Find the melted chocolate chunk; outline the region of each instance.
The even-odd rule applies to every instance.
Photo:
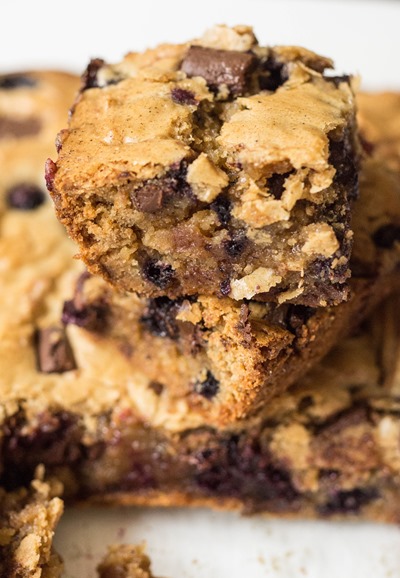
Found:
[[[367,488],[363,489],[358,488],[348,491],[340,491],[328,502],[319,508],[320,514],[328,516],[334,514],[347,514],[352,513],[357,514],[363,506],[378,498],[378,491],[374,488]]]
[[[62,373],[76,369],[76,365],[72,350],[65,332],[63,328],[55,327],[51,327],[38,330],[36,334],[37,356],[38,370],[43,373]]]
[[[250,499],[250,507],[267,502],[273,503],[275,511],[286,507],[295,501],[298,495],[292,483],[289,473],[284,469],[273,463],[269,452],[261,446],[257,435],[253,438],[251,434],[245,435],[231,434],[227,436],[222,434],[216,443],[210,442],[209,446],[191,456],[191,462],[195,464],[198,472],[196,478],[198,485],[207,492],[218,495],[238,497],[243,500]]]
[[[165,387],[162,383],[155,381],[151,381],[148,386],[157,396],[160,396],[162,393]]]
[[[243,234],[234,234],[231,239],[226,240],[222,243],[227,254],[233,259],[241,255],[245,248],[247,243],[247,237]]]
[[[165,289],[171,284],[174,279],[174,271],[171,265],[163,263],[160,261],[149,260],[144,264],[143,269],[143,274],[146,279],[161,289]]]
[[[191,91],[177,87],[172,89],[171,94],[172,100],[178,104],[191,105],[196,105],[197,101],[195,97],[195,94]]]
[[[108,309],[105,303],[99,301],[94,303],[84,304],[86,303],[78,304],[74,298],[73,300],[64,301],[62,316],[62,322],[66,325],[71,324],[76,325],[90,331],[99,332],[103,330],[107,323],[107,315]]]
[[[197,381],[194,386],[194,391],[207,399],[211,399],[218,393],[220,386],[219,381],[214,377],[212,373],[208,370],[207,372],[206,379],[201,382]]]
[[[101,564],[103,565],[99,568],[97,570],[99,578],[127,578],[127,570],[123,566],[117,565],[107,565]],[[143,576],[148,573],[143,570]]]
[[[45,412],[39,415],[39,424],[33,429],[26,422],[21,414],[17,414],[9,418],[4,426],[4,438],[2,450],[2,457],[4,465],[4,472],[1,482],[7,487],[13,487],[30,483],[37,465],[43,463],[46,468],[60,465],[65,467],[76,463],[84,454],[84,449],[81,443],[82,435],[82,430],[78,423],[76,417],[63,410],[55,413]]]
[[[261,73],[259,77],[259,84],[261,90],[275,91],[288,80],[289,76],[288,71],[286,65],[280,62],[274,57],[270,56],[266,61],[262,63],[261,68]]]
[[[191,196],[192,194],[191,188],[186,179],[187,168],[186,163],[181,163],[178,168],[172,169],[164,176],[160,178],[150,180],[146,182],[141,186],[131,191],[130,196],[133,206],[139,211],[146,213],[154,213],[163,207],[167,202],[176,197]]]
[[[91,88],[95,88],[99,86],[97,78],[98,71],[104,66],[105,62],[103,59],[97,58],[91,60],[82,76],[82,83],[81,92]]]
[[[215,211],[221,224],[225,226],[228,225],[231,219],[231,203],[226,194],[221,194],[210,204],[210,208]]]
[[[379,228],[373,235],[373,240],[376,246],[380,248],[387,249],[391,249],[395,243],[400,241],[400,226],[395,224],[388,224]]]
[[[40,119],[33,117],[20,120],[21,119],[13,119],[8,117],[4,117],[0,116],[0,138],[20,138],[24,137],[37,135],[41,131],[42,125]]]
[[[217,90],[220,85],[226,85],[232,95],[240,95],[244,93],[248,85],[251,72],[256,68],[257,63],[257,59],[254,54],[235,51],[219,50],[198,46],[191,46],[188,51],[181,65],[181,70],[186,73],[188,77],[202,76],[205,79],[209,87],[213,90]]]
[[[180,302],[171,300],[166,297],[160,297],[148,300],[148,305],[144,313],[140,319],[141,324],[152,334],[159,337],[168,337],[174,340],[178,338],[179,334],[177,323],[175,318]]]
[[[289,305],[288,310],[286,317],[286,324],[288,329],[297,334],[299,331],[316,312],[316,309],[308,306],[302,305]]]
[[[280,200],[284,191],[284,186],[286,178],[293,172],[292,171],[282,174],[275,174],[270,177],[267,181],[268,192],[272,195],[275,199]]]
[[[350,200],[358,198],[358,170],[354,148],[349,131],[347,131],[341,140],[337,141],[330,138],[329,141],[329,162],[335,167],[336,171],[334,178],[335,183],[344,187],[348,190],[348,197]]]
[[[223,280],[220,284],[220,292],[222,296],[228,296],[231,291],[231,285],[229,277],[228,279]]]
[[[34,210],[43,204],[46,198],[45,193],[38,186],[25,183],[21,183],[13,187],[7,191],[6,196],[8,206],[12,208],[27,211]]]
[[[21,74],[9,74],[11,75],[0,76],[0,89],[7,90],[11,90],[19,88],[34,88],[37,84],[37,80],[36,80],[29,76]]]

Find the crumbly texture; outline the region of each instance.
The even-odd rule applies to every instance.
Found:
[[[92,273],[99,274],[122,290],[134,291],[144,296],[176,298],[201,295],[291,303],[315,307],[336,304],[347,298],[352,234],[350,227],[351,202],[358,194],[358,171],[354,100],[350,78],[325,74],[333,62],[300,47],[260,47],[249,27],[218,27],[207,32],[202,38],[182,45],[163,45],[140,54],[130,53],[119,65],[106,65],[100,58],[91,62],[83,78],[83,85],[67,129],[59,133],[57,162],[47,163],[47,181],[58,216],[80,248],[80,255]]]
[[[108,551],[99,565],[97,569],[99,578],[154,578],[151,569],[151,562],[148,556],[145,554],[143,546],[124,545],[115,545],[109,546]]]
[[[358,118],[362,136],[367,150],[374,153],[375,157],[384,159],[394,170],[400,170],[400,93],[390,92],[384,92],[382,93],[362,93],[357,96],[359,107],[359,113]]]
[[[400,473],[399,416],[399,300],[395,299],[379,309],[375,319],[355,336],[345,341],[291,391],[271,401],[256,418],[222,429],[206,426],[175,433],[162,428],[149,427],[130,407],[115,412],[113,407],[97,418],[97,433],[95,439],[88,438],[86,416],[59,410],[39,419],[36,427],[26,421],[22,410],[17,419],[8,421],[9,432],[3,442],[2,458],[4,466],[3,483],[11,484],[29,476],[29,470],[38,461],[45,462],[48,473],[62,479],[69,499],[104,503],[172,506],[183,505],[204,505],[216,508],[233,508],[272,516],[329,519],[362,519],[400,523],[400,494],[398,481]],[[52,427],[48,427],[51,414]]]
[[[178,431],[207,424],[221,426],[251,414],[303,374],[386,293],[392,290],[397,280],[396,268],[400,258],[400,249],[396,239],[382,241],[380,235],[398,227],[400,222],[400,198],[398,178],[373,160],[368,160],[360,202],[356,211],[356,241],[354,250],[356,274],[352,282],[353,294],[349,301],[339,307],[315,309],[301,305],[242,302],[205,296],[173,300],[167,298],[141,299],[132,294],[118,293],[100,279],[84,272],[81,264],[72,258],[75,249],[52,214],[52,208],[41,191],[43,160],[51,146],[50,129],[32,136],[0,139],[0,156],[8,149],[12,164],[4,160],[6,184],[0,179],[0,195],[3,211],[0,220],[0,242],[2,306],[0,310],[0,390],[2,394],[0,421],[6,420],[20,412],[36,427],[40,415],[45,416],[50,407],[85,416],[87,428],[95,437],[98,416],[109,411],[110,405],[117,413],[129,407],[149,424]],[[44,74],[40,84],[6,89],[8,116],[12,119],[15,113],[15,101],[22,90],[25,100],[35,100],[42,91],[53,95],[53,101],[45,105],[55,116],[53,135],[66,114],[67,92],[72,96],[77,79],[60,75],[52,80]],[[26,154],[33,165],[28,179],[24,180]],[[58,428],[50,414],[48,428]],[[35,103],[39,119],[45,112]],[[28,144],[34,153],[28,157]]]
[[[399,523],[399,368],[398,302],[387,303],[370,326],[342,344],[291,391],[268,402],[258,416],[220,428],[212,424],[220,394],[209,400],[203,395],[205,408],[200,414],[191,403],[190,394],[173,399],[169,386],[188,357],[195,365],[195,358],[183,350],[184,337],[173,339],[168,333],[176,322],[198,325],[205,315],[200,303],[190,302],[171,317],[155,315],[155,323],[148,308],[140,324],[151,328],[164,323],[166,336],[159,335],[148,355],[150,367],[170,342],[176,346],[175,354],[168,357],[164,383],[149,381],[144,363],[141,368],[129,341],[126,300],[134,297],[112,293],[105,299],[96,300],[99,281],[82,272],[70,257],[74,251],[45,202],[38,206],[39,195],[25,188],[11,194],[12,181],[4,192],[6,200],[1,222],[2,263],[2,289],[7,306],[1,308],[1,353],[0,366],[1,415],[0,484],[8,489],[30,484],[39,464],[45,464],[47,474],[62,481],[68,499],[126,504],[199,505],[257,511],[276,516],[361,518]],[[393,287],[399,262],[399,211],[400,196],[398,175],[372,158],[365,163],[360,206],[354,225],[356,232],[353,269],[365,292],[353,294],[365,305]],[[326,342],[334,314],[343,306],[325,310],[329,323],[323,337]],[[240,329],[242,335],[250,335],[249,351],[254,351],[255,329]],[[291,322],[293,332],[305,322],[295,316]],[[354,310],[345,309],[346,327],[355,315]],[[215,379],[207,378],[207,394],[215,388]],[[299,347],[294,354],[301,360],[305,350]],[[221,339],[227,353],[233,345]],[[246,324],[255,312],[240,318]],[[104,321],[111,314],[112,328]],[[236,310],[228,308],[228,320]],[[249,304],[255,309],[267,304]],[[124,314],[118,322],[118,310]]]
[[[9,493],[0,488],[0,575],[5,578],[58,578],[62,576],[63,564],[61,559],[52,549],[52,545],[55,528],[63,511],[63,504],[60,498],[53,495],[61,490],[37,479],[31,483],[30,489],[22,489]]]

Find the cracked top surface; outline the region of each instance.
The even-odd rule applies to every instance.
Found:
[[[75,104],[68,129],[60,132],[57,164],[48,164],[48,182],[59,216],[80,247],[82,257],[91,271],[102,275],[118,287],[152,296],[198,294],[297,302],[309,305],[329,305],[346,299],[351,236],[349,229],[350,203],[357,191],[357,146],[354,131],[354,97],[349,77],[327,77],[324,70],[333,66],[330,60],[298,47],[260,47],[249,27],[219,27],[210,30],[200,39],[180,45],[163,45],[140,54],[131,52],[118,65],[108,65],[98,59],[92,62],[85,73],[82,91]],[[148,260],[171,270],[169,279],[163,283],[145,271]],[[319,286],[311,266],[324,259],[330,274],[324,279],[326,288]],[[226,245],[235,240],[234,255]],[[226,206],[223,218],[219,207],[223,201]],[[235,236],[240,236],[242,245],[239,251]]]

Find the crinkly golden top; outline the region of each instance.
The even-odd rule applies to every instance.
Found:
[[[260,47],[251,29],[244,26],[232,28],[218,26],[205,33],[202,38],[180,45],[163,45],[143,53],[130,53],[118,65],[107,65],[101,60],[92,61],[85,74],[82,93],[75,106],[68,131],[61,134],[62,148],[59,155],[56,183],[70,190],[78,186],[84,189],[103,186],[112,181],[147,179],[161,176],[183,158],[191,162],[202,152],[213,165],[227,172],[241,170],[248,180],[242,188],[244,193],[258,178],[267,178],[276,170],[302,169],[301,182],[309,175],[311,182],[310,195],[317,193],[331,184],[335,171],[329,162],[329,137],[340,138],[352,114],[354,103],[348,77],[325,77],[324,70],[333,66],[330,60],[298,47]],[[285,198],[282,202],[283,210],[290,210],[292,204]],[[209,117],[205,126],[198,120],[203,113]],[[288,183],[286,188],[299,187],[299,183]]]

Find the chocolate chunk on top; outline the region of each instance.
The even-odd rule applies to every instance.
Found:
[[[222,85],[226,85],[229,89],[230,93],[234,95],[239,95],[244,93],[247,87],[250,73],[255,69],[257,63],[257,59],[253,54],[235,51],[211,49],[199,46],[191,46],[188,51],[181,65],[181,70],[186,73],[188,77],[202,76],[205,79],[210,88],[215,89]]]
[[[37,360],[38,366],[38,370],[43,373],[62,373],[76,369],[76,364],[71,347],[64,329],[59,327],[52,326],[44,329],[39,329],[36,334]]]
[[[8,190],[6,195],[7,203],[10,208],[21,210],[32,210],[37,208],[45,202],[45,194],[38,186],[25,183],[21,183]]]

